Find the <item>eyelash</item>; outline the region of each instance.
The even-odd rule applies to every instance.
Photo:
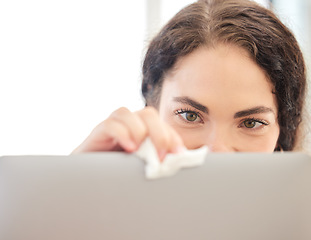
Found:
[[[188,123],[196,123],[197,118],[195,121],[190,121],[181,116],[182,114],[187,113],[185,114],[190,113],[195,114],[197,117],[198,118],[200,119],[200,123],[204,122],[203,121],[203,119],[200,113],[196,111],[194,111],[190,109],[180,109],[175,111],[175,115],[177,115],[183,118],[181,119]]]
[[[245,125],[245,124],[247,121],[259,123],[263,125],[263,127],[266,126],[270,125],[269,124],[268,122],[262,119],[255,118],[251,117],[253,118],[248,118],[241,120],[240,125],[239,123],[239,128],[246,128],[246,129],[254,131],[257,130],[258,126],[257,128],[253,127],[255,128],[247,128]],[[260,125],[259,127],[261,127]]]
[[[262,127],[269,125],[270,124],[266,121],[265,120],[252,117],[250,118],[246,118],[241,120],[240,124],[237,126],[240,128],[244,128],[251,131],[255,131],[259,129],[256,129]],[[176,111],[175,110],[175,114],[183,118],[181,119],[188,123],[196,123],[196,118],[195,121],[190,121],[185,118],[182,116],[181,115],[185,113],[190,113],[194,114],[199,118],[201,123],[203,122],[203,119],[200,113],[196,111],[194,111],[190,109],[180,109]],[[258,127],[253,127],[249,128],[245,126],[245,123],[248,121],[257,123],[262,124],[262,125]]]

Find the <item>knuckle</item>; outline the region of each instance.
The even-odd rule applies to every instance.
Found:
[[[121,107],[119,108],[113,112],[111,113],[110,117],[121,117],[131,112],[126,108],[125,107]]]
[[[108,118],[102,122],[102,126],[101,127],[102,131],[111,136],[116,136],[114,137],[122,136],[127,134],[127,131],[125,127],[117,121],[111,118]]]
[[[111,125],[111,124],[114,120],[113,119],[109,117],[110,118],[108,118],[101,122],[98,126],[104,126]]]
[[[113,129],[114,123],[115,122],[112,118],[108,118],[106,119],[99,124],[98,124],[96,128],[102,130],[102,131],[106,131],[110,129]]]

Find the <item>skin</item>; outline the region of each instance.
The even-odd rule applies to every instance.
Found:
[[[121,151],[132,152],[137,150],[146,137],[150,137],[158,151],[161,162],[167,153],[178,153],[185,147],[192,149],[206,145],[214,152],[273,152],[277,144],[279,133],[279,128],[277,120],[277,106],[273,88],[263,70],[249,57],[247,52],[238,47],[230,45],[219,45],[213,48],[201,47],[190,54],[180,59],[175,65],[165,76],[158,110],[148,106],[139,112],[131,112],[125,108],[121,108],[112,113],[108,118],[97,126],[88,137],[73,153],[96,151]]]
[[[271,85],[265,74],[243,49],[230,45],[220,45],[215,48],[201,48],[178,61],[174,69],[168,73],[164,81],[159,111],[162,119],[174,128],[183,140],[186,147],[192,149],[205,145],[209,146],[211,151],[220,152],[273,152],[276,146],[279,134],[279,128],[277,120],[277,108],[276,99]]]

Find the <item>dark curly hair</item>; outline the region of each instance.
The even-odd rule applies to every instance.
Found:
[[[165,73],[172,68],[179,58],[189,54],[199,47],[203,46],[214,46],[220,43],[229,43],[243,48],[248,51],[253,60],[262,68],[273,85],[278,105],[278,120],[280,131],[277,150],[282,149],[286,151],[293,150],[297,141],[298,127],[302,120],[302,111],[305,97],[306,81],[306,74],[305,65],[302,53],[296,40],[292,33],[276,16],[273,12],[251,1],[243,0],[199,0],[183,9],[172,18],[154,38],[151,42],[147,51],[143,65],[143,73],[142,92],[147,104],[158,108],[162,85]]]

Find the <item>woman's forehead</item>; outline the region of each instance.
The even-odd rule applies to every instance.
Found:
[[[167,75],[164,81],[163,90],[164,92],[166,87],[171,88],[170,91],[173,94],[188,96],[192,96],[203,101],[213,102],[213,104],[221,104],[226,105],[236,103],[247,105],[258,105],[260,102],[272,105],[275,105],[275,97],[272,90],[272,85],[266,76],[265,72],[251,59],[243,49],[230,45],[220,45],[215,48],[200,48],[180,60],[173,71]]]
[[[171,71],[165,76],[165,80],[176,79],[180,81],[185,81],[185,84],[190,85],[194,82],[201,83],[198,85],[207,84],[220,84],[224,86],[229,85],[245,85],[248,87],[258,84],[266,84],[270,82],[267,77],[264,71],[252,60],[244,49],[231,45],[219,45],[214,48],[200,48],[188,55],[180,59],[179,60]]]

